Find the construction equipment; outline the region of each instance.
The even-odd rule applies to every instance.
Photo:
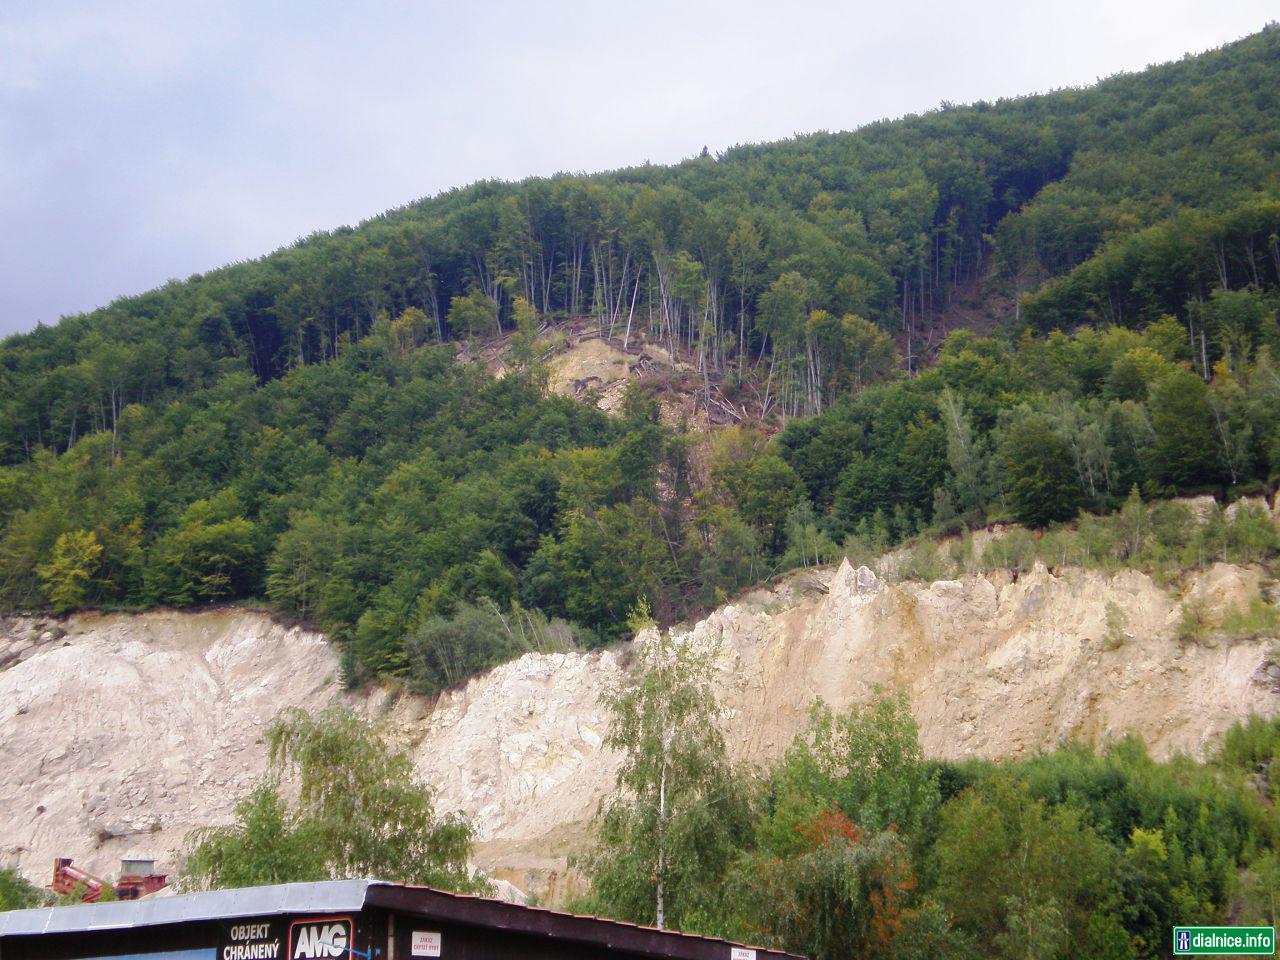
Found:
[[[155,860],[129,859],[121,860],[121,872],[116,882],[111,884],[99,877],[73,865],[72,858],[60,857],[55,859],[53,877],[50,889],[61,896],[79,896],[82,902],[91,903],[100,899],[109,887],[117,900],[135,900],[164,888],[167,884],[167,875],[155,873]]]

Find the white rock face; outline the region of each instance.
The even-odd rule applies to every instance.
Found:
[[[327,704],[338,692],[336,658],[321,634],[279,626],[260,614],[233,611],[73,617],[65,626],[67,636],[41,646],[35,655],[0,672],[0,860],[16,863],[33,882],[48,883],[55,855],[72,856],[82,867],[114,876],[121,856],[157,857],[171,870],[190,830],[228,821],[236,798],[244,794],[265,771],[261,729],[282,707]],[[7,624],[11,631],[23,630],[28,621]]]
[[[1047,571],[1043,565],[1015,580],[1006,574],[896,585],[846,563],[834,571],[805,571],[775,588],[756,590],[680,633],[717,651],[729,745],[736,758],[762,762],[778,757],[803,725],[816,696],[838,709],[870,700],[880,688],[909,694],[927,754],[945,758],[1010,756],[1047,749],[1074,737],[1099,742],[1133,731],[1143,736],[1158,757],[1181,751],[1202,755],[1236,718],[1279,713],[1273,639],[1182,646],[1172,638],[1181,613],[1178,600],[1140,572]],[[59,853],[111,874],[120,855],[155,855],[171,870],[189,829],[228,821],[234,802],[265,768],[259,730],[283,706],[321,707],[339,695],[335,658],[321,637],[244,612],[72,618],[66,633],[12,655],[13,640],[26,639],[33,623],[10,624],[8,666],[0,666],[0,854],[43,883]],[[422,778],[437,790],[440,808],[467,813],[478,831],[478,860],[495,876],[553,899],[565,890],[564,857],[582,842],[583,825],[612,785],[618,760],[601,746],[608,725],[598,695],[625,678],[626,646],[613,651],[525,656],[433,701],[379,689],[351,699],[410,747]],[[1218,613],[1257,594],[1259,572],[1220,564],[1184,583],[1183,592]],[[1125,637],[1115,650],[1106,640],[1108,603],[1125,612]]]
[[[1275,644],[1270,640],[1183,647],[1171,639],[1181,611],[1177,601],[1145,575],[1130,570],[1111,576],[1075,569],[1056,577],[1042,566],[1014,582],[1008,575],[892,585],[846,563],[836,571],[805,575],[722,608],[683,632],[686,639],[718,650],[727,739],[734,757],[761,763],[778,757],[807,721],[809,706],[819,696],[839,710],[872,699],[877,689],[907,691],[927,754],[944,758],[1011,756],[1045,750],[1074,738],[1100,743],[1132,731],[1144,736],[1157,757],[1180,751],[1201,755],[1233,721],[1249,713],[1277,714],[1280,685],[1268,672]],[[621,678],[618,658],[608,654],[525,656],[445,698],[434,714],[418,720],[410,701],[401,701],[391,713],[404,735],[415,738],[418,766],[439,787],[441,805],[471,814],[481,836],[480,860],[487,869],[523,888],[560,889],[566,851],[582,840],[582,826],[612,783],[618,759],[594,748],[606,725],[598,703],[599,690]],[[1192,580],[1187,590],[1217,612],[1257,594],[1258,572],[1219,564]],[[1117,649],[1106,649],[1108,602],[1125,611],[1127,636]]]
[[[468,814],[481,842],[543,835],[552,827],[589,818],[599,797],[611,786],[618,761],[601,750],[608,722],[598,698],[605,686],[617,683],[624,672],[612,651],[586,654],[528,654],[468,683],[463,689],[445,694],[421,721],[411,713],[418,705],[407,697],[392,714],[405,735],[417,740],[414,759],[425,780],[439,791],[441,806]]]

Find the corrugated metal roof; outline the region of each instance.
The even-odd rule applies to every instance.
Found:
[[[88,932],[233,917],[277,914],[354,912],[363,908],[370,880],[334,880],[309,883],[297,883],[222,890],[151,899],[0,912],[0,937],[52,933]]]

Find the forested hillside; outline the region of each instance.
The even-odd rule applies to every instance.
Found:
[[[315,620],[347,644],[352,672],[404,672],[431,689],[530,646],[613,638],[642,599],[667,622],[781,569],[934,529],[1007,516],[1038,526],[1113,507],[1137,487],[1143,496],[1268,484],[1279,466],[1280,378],[1271,357],[1280,334],[1280,31],[1272,28],[1226,48],[1077,90],[936,111],[919,117],[605,174],[470,185],[246,263],[192,278],[0,343],[0,600],[9,608],[160,605],[255,597]],[[539,333],[562,318],[585,316],[623,344],[642,336],[757,413],[766,429],[735,428],[705,443],[659,421],[654,399],[637,386],[616,419],[546,393]],[[506,336],[509,375],[499,380],[457,354]]]

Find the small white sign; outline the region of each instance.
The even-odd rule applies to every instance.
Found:
[[[411,939],[411,954],[415,957],[442,957],[442,935],[438,932],[413,931]]]
[[[752,949],[735,947],[731,949],[731,956],[730,960],[756,960],[756,951]]]

